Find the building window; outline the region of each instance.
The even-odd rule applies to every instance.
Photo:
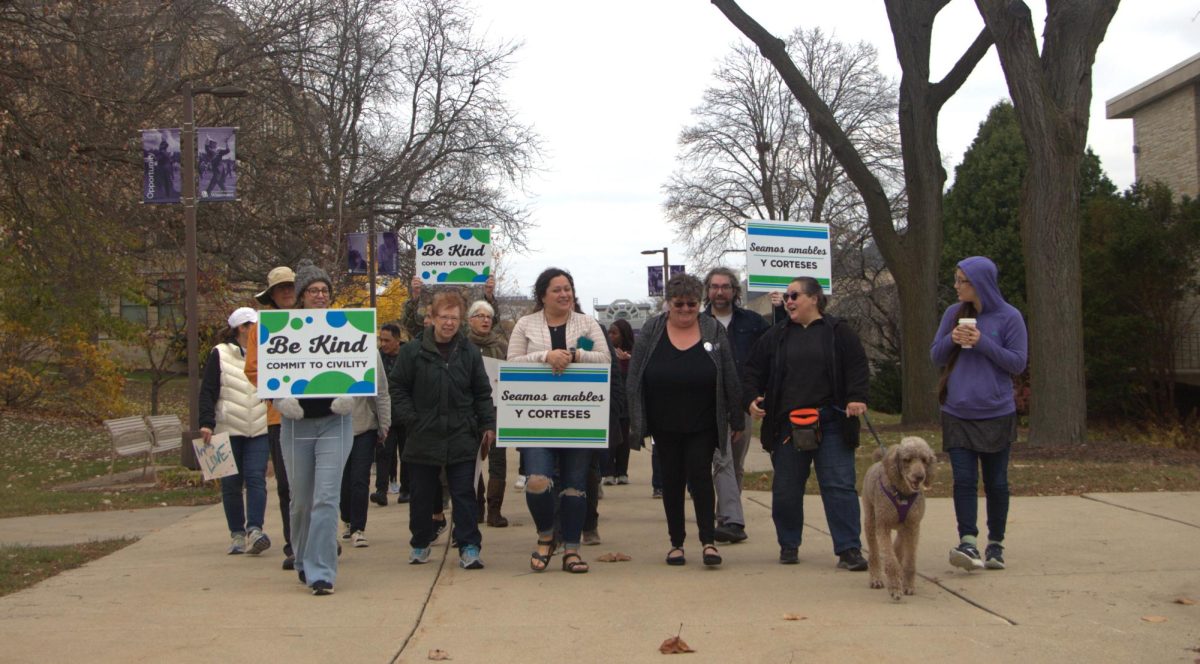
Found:
[[[182,305],[183,297],[184,281],[180,279],[164,279],[157,281],[157,299],[156,303],[158,320],[158,325],[168,327],[183,327],[185,320],[185,313]]]
[[[135,301],[122,296],[120,299],[120,313],[122,320],[130,323],[146,325],[148,316],[146,304]]]

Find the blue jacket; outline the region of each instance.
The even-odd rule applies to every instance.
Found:
[[[756,342],[771,326],[762,316],[752,311],[734,305],[732,318],[726,330],[733,352],[735,364],[739,373],[749,358]],[[704,310],[705,314],[712,316],[711,305]]]

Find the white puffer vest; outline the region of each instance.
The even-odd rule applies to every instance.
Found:
[[[220,382],[220,395],[215,409],[216,433],[227,432],[231,435],[256,437],[267,433],[267,404],[257,397],[255,386],[247,379],[244,371],[245,357],[240,347],[232,343],[224,343],[216,346],[221,361]]]

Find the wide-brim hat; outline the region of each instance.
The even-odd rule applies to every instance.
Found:
[[[270,296],[270,292],[273,287],[282,284],[295,283],[295,275],[292,269],[282,265],[271,270],[268,275],[268,285],[263,291],[255,295],[255,299],[262,304],[267,305],[273,304]]]

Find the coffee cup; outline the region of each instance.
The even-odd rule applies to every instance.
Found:
[[[973,328],[977,327],[976,326],[976,318],[958,318],[958,326],[965,326]],[[962,348],[967,349],[973,348],[973,345],[963,345]]]

